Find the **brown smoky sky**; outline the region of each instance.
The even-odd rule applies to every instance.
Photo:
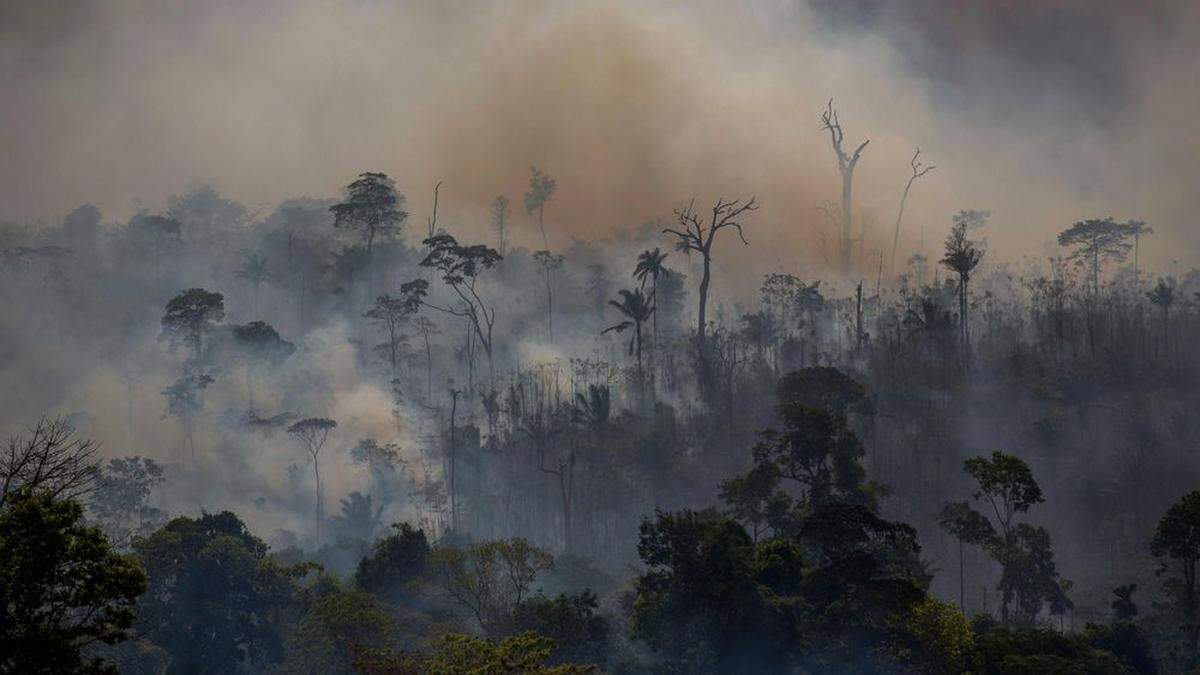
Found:
[[[1194,3],[794,1],[604,2],[438,2],[277,0],[185,2],[8,0],[0,9],[0,219],[52,223],[74,207],[91,201],[114,221],[140,208],[161,209],[167,196],[204,181],[256,209],[293,196],[333,196],[360,171],[381,170],[394,176],[418,217],[429,208],[434,182],[443,181],[444,225],[483,228],[490,198],[506,193],[518,212],[519,240],[537,242],[520,205],[531,164],[555,176],[560,189],[546,213],[552,246],[563,247],[571,237],[594,238],[662,216],[687,201],[756,195],[762,206],[746,228],[752,247],[736,255],[764,266],[818,269],[822,260],[815,231],[826,224],[815,206],[838,195],[837,171],[818,117],[828,99],[835,99],[849,142],[871,139],[856,176],[857,216],[868,219],[868,248],[886,246],[914,148],[939,168],[913,187],[901,245],[934,249],[958,208],[991,209],[988,243],[1000,258],[1042,254],[1055,233],[1077,219],[1107,216],[1148,220],[1157,232],[1145,251],[1166,272],[1169,261],[1193,262],[1200,247],[1198,172],[1200,168],[1200,11]]]

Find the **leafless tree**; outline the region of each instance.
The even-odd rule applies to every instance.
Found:
[[[843,273],[850,273],[852,252],[856,241],[852,231],[852,194],[853,174],[862,152],[869,143],[869,139],[864,141],[851,153],[847,153],[843,147],[844,134],[831,98],[820,118],[824,129],[829,131],[832,148],[837,158],[839,171],[842,179],[841,218],[839,237],[839,260]]]
[[[910,162],[912,174],[909,178],[901,198],[894,230],[893,244],[889,261],[889,274],[894,273],[894,262],[898,244],[899,232],[907,198],[913,184],[918,179],[936,168],[934,165],[925,165],[918,160],[921,150],[917,148]]]
[[[679,229],[667,228],[662,231],[674,235],[678,238],[677,249],[688,254],[694,250],[701,254],[703,262],[703,271],[699,288],[698,323],[697,341],[702,355],[706,337],[707,309],[708,294],[711,281],[711,270],[712,250],[716,235],[721,229],[734,228],[743,244],[749,246],[738,218],[743,214],[758,209],[754,196],[744,203],[740,200],[725,201],[718,199],[707,222],[694,210],[694,200],[684,209],[675,211]]]
[[[56,499],[79,499],[87,496],[93,489],[99,473],[98,445],[91,440],[77,437],[75,428],[66,420],[61,418],[42,418],[25,434],[10,438],[4,451],[0,455],[0,509],[5,506],[10,496],[21,490],[47,492]]]

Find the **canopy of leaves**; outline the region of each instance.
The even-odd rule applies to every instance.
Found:
[[[135,603],[146,588],[146,576],[134,558],[115,554],[100,529],[84,524],[82,507],[74,501],[55,499],[49,493],[20,489],[0,511],[0,673],[117,673],[116,668],[80,653],[83,648],[96,643],[113,644],[126,639],[135,618]]]

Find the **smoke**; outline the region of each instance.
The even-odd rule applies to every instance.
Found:
[[[204,178],[244,203],[263,208],[295,194],[330,195],[361,170],[383,170],[395,176],[417,214],[429,209],[433,183],[444,180],[444,225],[481,229],[488,200],[502,192],[513,201],[517,243],[539,243],[520,203],[531,163],[556,177],[560,189],[547,211],[552,248],[662,216],[694,197],[702,208],[717,197],[758,197],[763,208],[750,219],[748,252],[728,242],[728,259],[756,273],[763,267],[825,272],[815,229],[827,226],[814,205],[839,195],[836,168],[817,114],[833,96],[850,141],[872,139],[856,176],[857,214],[869,220],[867,249],[886,248],[913,149],[939,168],[915,187],[905,217],[902,248],[935,247],[958,208],[990,208],[994,215],[989,241],[999,257],[1033,252],[1074,219],[1107,215],[1147,219],[1159,232],[1144,250],[1150,259],[1191,255],[1200,242],[1189,224],[1198,199],[1185,185],[1197,167],[1195,41],[1187,39],[1198,11],[1157,5],[1143,12],[1068,2],[1051,11],[1013,2],[949,10],[927,2],[898,10],[893,3],[641,3],[297,2],[164,4],[127,0],[110,3],[7,3],[1,14],[0,81],[11,95],[1,113],[0,216],[14,220],[56,219],[81,202],[95,202],[111,218],[156,205],[181,186]]]

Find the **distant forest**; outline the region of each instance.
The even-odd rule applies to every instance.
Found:
[[[771,205],[748,195],[681,196],[679,208],[602,240],[562,242],[552,168],[531,168],[527,193],[494,197],[487,222],[457,223],[438,213],[455,186],[419,187],[432,208],[410,213],[408,192],[383,173],[361,173],[333,199],[297,198],[256,212],[203,185],[119,223],[87,204],[54,225],[0,225],[0,372],[8,443],[0,448],[0,673],[1125,673],[1190,672],[1200,665],[1200,386],[1200,269],[1175,278],[1143,266],[1139,247],[1155,232],[1146,222],[1088,214],[1061,224],[1056,255],[1011,263],[988,254],[989,211],[973,207],[945,215],[935,256],[897,250],[905,209],[933,169],[917,151],[893,225],[870,247],[853,202],[853,171],[870,146],[845,139],[832,101],[820,118],[842,181],[841,199],[823,204],[822,270],[781,269],[756,280],[753,296],[728,252],[755,244],[755,227]]]

